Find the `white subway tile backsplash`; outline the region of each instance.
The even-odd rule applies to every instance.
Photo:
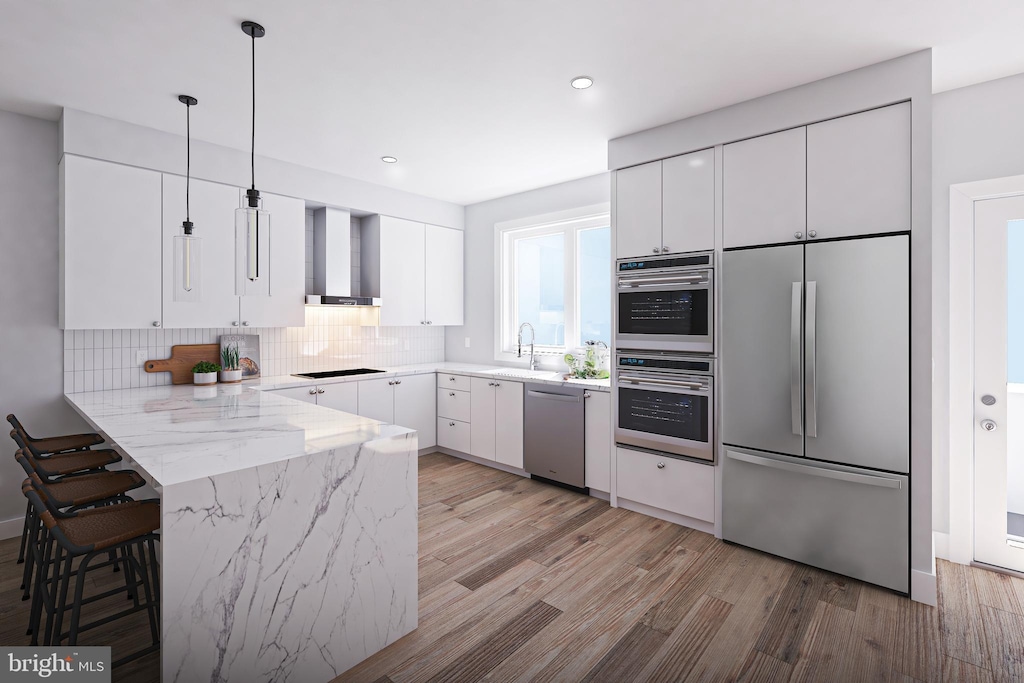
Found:
[[[366,314],[359,309],[307,307],[305,328],[255,328],[244,330],[249,334],[259,334],[261,341],[262,370],[265,376],[357,367],[377,367],[442,361],[444,357],[444,328],[359,326]],[[147,359],[169,358],[173,344],[216,343],[221,335],[240,333],[236,328],[206,329],[79,330],[65,332],[64,383],[66,393],[162,385],[171,382],[168,373],[145,373],[142,365],[136,361],[137,351],[143,351]]]

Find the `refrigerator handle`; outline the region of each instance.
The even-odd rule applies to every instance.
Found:
[[[807,299],[806,350],[808,362],[806,377],[806,413],[807,437],[817,437],[816,428],[817,424],[816,413],[816,281],[807,281]]]
[[[792,282],[791,316],[791,335],[790,362],[792,433],[796,435],[803,435],[801,408],[801,333],[800,329],[802,282]]]

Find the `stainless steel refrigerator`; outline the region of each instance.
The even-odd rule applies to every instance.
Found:
[[[902,592],[909,592],[910,342],[909,235],[889,236],[726,251],[722,259],[722,429],[723,433],[722,528],[724,539]]]

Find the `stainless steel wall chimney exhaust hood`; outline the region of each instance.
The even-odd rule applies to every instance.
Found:
[[[381,306],[381,299],[369,297],[352,296],[352,287],[351,217],[349,211],[327,207],[314,211],[314,264],[315,294],[306,295],[306,305],[353,306]]]

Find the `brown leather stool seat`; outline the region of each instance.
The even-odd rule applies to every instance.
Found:
[[[132,501],[111,506],[82,510],[69,517],[57,519],[48,511],[44,511],[41,515],[43,522],[51,532],[59,531],[65,538],[69,549],[76,555],[105,549],[155,531],[160,528],[160,505],[153,501]]]
[[[34,438],[29,435],[20,422],[13,414],[8,414],[7,419],[24,442],[23,448],[27,448],[38,457],[44,457],[48,455],[69,451],[83,450],[105,442],[99,434],[89,433],[39,438]]]
[[[19,452],[28,457],[33,468],[41,477],[48,478],[94,470],[101,470],[107,466],[121,461],[122,457],[113,450],[105,449],[98,450],[76,451],[55,455],[45,458],[39,458],[23,451]]]

